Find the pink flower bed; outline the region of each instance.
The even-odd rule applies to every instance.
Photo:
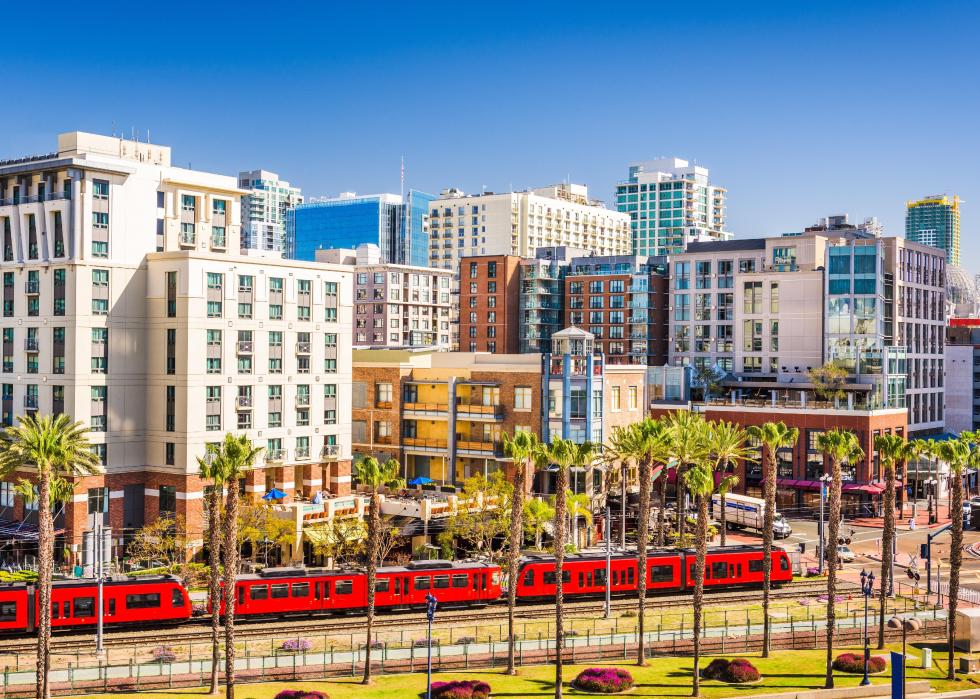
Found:
[[[300,690],[284,690],[279,692],[275,697],[275,699],[329,699],[325,693],[313,690]]]
[[[433,699],[486,699],[490,696],[491,690],[489,684],[480,680],[456,680],[447,682],[432,682],[432,695]]]
[[[717,680],[729,683],[744,683],[758,681],[762,677],[757,669],[747,659],[734,659],[730,661],[726,659],[716,658],[701,672],[703,678]]]
[[[621,668],[590,668],[581,672],[575,679],[573,683],[575,687],[586,691],[609,694],[619,693],[634,687],[634,680],[629,672]]]

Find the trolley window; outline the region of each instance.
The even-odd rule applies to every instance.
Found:
[[[242,607],[245,603],[245,590],[244,586],[240,586],[236,589],[238,589],[238,605]]]
[[[556,571],[545,571],[543,575],[543,583],[547,585],[555,585],[557,581]],[[562,570],[562,579],[563,583],[571,583],[571,572],[568,570]]]
[[[728,563],[721,561],[723,562],[713,562],[711,565],[711,579],[722,579],[728,577]]]
[[[674,578],[674,569],[670,566],[654,566],[651,570],[651,581],[654,583],[660,583],[673,582]]]
[[[95,615],[95,598],[90,597],[79,598],[75,598],[73,602],[73,617],[90,617]]]
[[[534,569],[529,569],[525,571],[524,578],[524,582],[523,580],[525,586],[534,586]]]
[[[52,606],[52,619],[56,619],[60,618],[60,606],[57,602],[53,602],[51,606]]]
[[[450,584],[450,577],[447,575],[439,575],[434,577],[434,587],[437,589],[444,589],[449,588]]]
[[[268,585],[254,585],[249,588],[250,600],[263,600],[268,599]]]
[[[748,563],[748,571],[751,573],[759,573],[763,572],[763,559],[757,559],[755,560],[750,560]]]
[[[415,590],[426,590],[430,589],[431,581],[430,576],[419,576],[414,579]]]
[[[159,593],[144,593],[142,594],[134,594],[126,596],[126,605],[127,609],[134,609],[157,608],[161,606]]]
[[[594,571],[596,585],[606,585],[606,572],[604,568],[599,568]]]
[[[464,574],[465,575],[452,575],[452,584],[453,588],[466,588],[468,584],[468,576]]]
[[[15,621],[17,617],[17,606],[15,602],[7,602],[3,603],[0,603],[0,622],[6,622]]]
[[[108,601],[108,613],[110,616],[115,614],[116,610],[116,602],[115,598],[110,598]]]
[[[390,585],[390,579],[386,578],[382,579],[376,579],[375,584],[375,592],[388,592]]]
[[[335,594],[340,595],[347,595],[352,594],[353,590],[353,580],[339,580],[335,582]]]
[[[280,584],[271,584],[271,598],[278,599],[288,598],[289,594],[289,584],[285,583]]]
[[[626,571],[627,575],[627,584],[631,584],[631,585],[635,583],[636,573],[636,568],[631,565]]]
[[[780,557],[780,569],[783,571],[789,571],[790,567],[788,558],[784,557]]]
[[[173,608],[180,608],[184,606],[185,602],[182,590],[176,588],[172,590],[171,598],[172,597],[171,603]]]
[[[292,597],[297,598],[297,597],[304,598],[309,596],[309,590],[310,588],[309,583],[293,583],[291,587],[291,591]]]

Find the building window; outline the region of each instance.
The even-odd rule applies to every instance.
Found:
[[[176,387],[172,385],[167,385],[165,391],[166,416],[165,431],[170,432],[175,432],[175,418],[176,396]]]
[[[519,386],[515,387],[514,410],[531,410],[532,404],[532,391],[531,387]]]
[[[171,442],[165,442],[165,465],[175,465],[175,443]]]
[[[612,386],[610,389],[610,409],[613,411],[619,411],[621,408],[621,387],[617,386]]]
[[[159,489],[159,512],[161,516],[167,516],[171,517],[175,515],[177,506],[176,487],[174,486],[161,485]]]
[[[637,386],[628,386],[628,410],[638,410],[638,390]]]
[[[108,340],[109,332],[108,328],[92,328],[91,332],[92,346],[91,367],[92,373],[107,373],[108,367]]]

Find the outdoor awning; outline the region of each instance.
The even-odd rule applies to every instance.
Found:
[[[820,481],[812,480],[782,479],[777,479],[777,487],[794,490],[819,491],[821,487]],[[884,490],[884,486],[873,483],[842,483],[842,493],[858,493],[872,495],[880,495]]]
[[[0,540],[5,539],[10,539],[28,541],[38,541],[38,528],[36,524],[19,522],[14,521],[0,520]],[[63,535],[65,531],[63,527],[54,531],[54,536]]]
[[[858,493],[870,495],[880,495],[884,491],[884,487],[874,483],[862,484],[849,483],[842,486],[842,492],[847,493]]]

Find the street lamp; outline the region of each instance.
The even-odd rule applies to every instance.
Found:
[[[822,575],[824,567],[825,547],[824,518],[824,511],[827,485],[831,482],[832,478],[829,474],[824,474],[818,479],[820,483],[820,504],[818,534],[818,572]]]
[[[906,652],[907,632],[919,630],[921,625],[918,619],[912,618],[904,618],[896,616],[888,620],[887,625],[890,629],[902,629],[902,665],[901,670],[902,692],[902,699],[906,698]],[[892,671],[895,672],[894,666]]]
[[[428,635],[427,648],[428,652],[427,665],[427,683],[426,698],[431,699],[432,695],[431,690],[432,658],[432,626],[437,606],[437,598],[430,593],[426,595],[426,613],[428,625]]]
[[[938,480],[933,477],[925,479],[924,483],[926,490],[928,502],[928,521],[930,525],[935,524],[938,518],[934,514],[933,509],[934,489],[938,484]]]
[[[860,684],[863,686],[870,684],[869,673],[869,666],[871,650],[870,647],[870,639],[868,633],[868,609],[869,599],[872,594],[875,577],[873,572],[867,572],[862,569],[861,576],[861,588],[864,598],[864,661],[863,665],[864,675]]]

